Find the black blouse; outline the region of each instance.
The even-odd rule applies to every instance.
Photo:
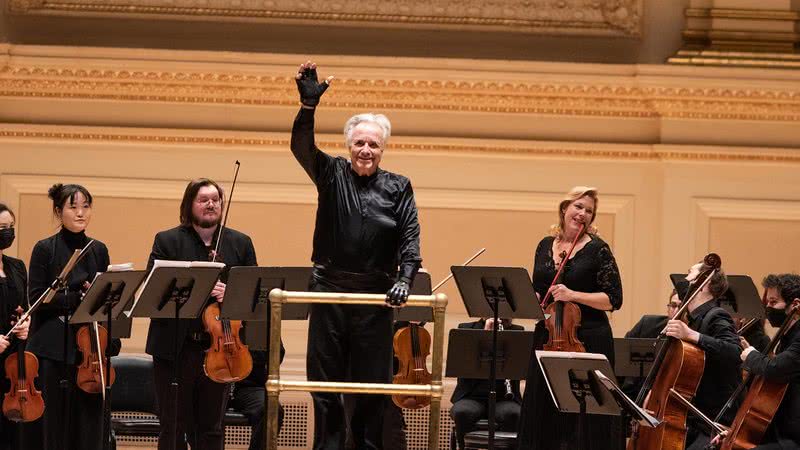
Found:
[[[562,284],[574,291],[589,293],[603,292],[608,295],[613,310],[620,309],[623,300],[621,279],[616,262],[609,246],[602,239],[595,235],[588,235],[592,238],[585,246],[573,254],[566,264],[562,274]],[[536,251],[533,269],[533,284],[535,290],[543,299],[557,271],[552,252],[554,237],[545,237],[539,244]],[[592,328],[608,324],[608,318],[605,311],[599,310],[583,304],[577,304],[581,310],[581,328]]]
[[[110,262],[107,246],[96,239],[85,256],[75,267],[66,280],[67,290],[58,292],[50,303],[39,305],[33,315],[27,349],[40,357],[45,357],[58,361],[63,361],[64,339],[62,318],[65,305],[68,314],[73,313],[79,305],[82,297],[82,286],[85,281],[92,282],[98,272],[105,272]],[[31,255],[29,296],[35,301],[50,285],[57,277],[75,250],[83,248],[90,240],[84,233],[74,233],[62,228],[57,234],[39,241],[34,247]],[[68,337],[67,350],[67,361],[71,363],[75,362],[78,354],[75,339],[76,327],[71,327]],[[119,350],[119,340],[114,339],[109,347],[109,353],[114,356]]]
[[[19,305],[26,311],[28,307],[27,294],[27,275],[24,263],[18,259],[3,255],[2,260],[6,277],[0,277],[0,333],[5,334],[10,330],[12,317],[16,315],[16,309]],[[5,354],[9,353],[15,346],[13,344],[6,350]],[[5,360],[1,356],[0,361]]]

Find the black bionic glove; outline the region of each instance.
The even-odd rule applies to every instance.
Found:
[[[386,303],[390,306],[394,307],[398,307],[404,305],[408,299],[410,287],[409,282],[402,278],[395,283],[391,289],[387,292],[386,297]]]
[[[326,80],[319,84],[318,80],[316,68],[312,68],[312,67],[301,68],[296,81],[302,104],[311,107],[315,107],[319,102],[322,95],[329,86],[328,82]]]

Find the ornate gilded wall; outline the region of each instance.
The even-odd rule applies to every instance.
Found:
[[[114,263],[145,264],[154,233],[176,224],[178,203],[187,179],[207,175],[229,185],[235,159],[243,163],[229,224],[253,237],[261,265],[308,265],[316,197],[313,187],[288,150],[289,130],[298,105],[292,78],[298,64],[313,56],[324,75],[337,76],[317,114],[318,143],[323,149],[343,155],[341,125],[352,113],[369,110],[387,113],[395,130],[382,164],[412,178],[420,210],[424,264],[436,281],[482,246],[488,249],[476,264],[531,267],[534,246],[556,219],[555,207],[563,192],[580,183],[600,188],[599,232],[612,246],[622,273],[626,303],[611,316],[615,334],[622,335],[642,314],[662,312],[669,288],[667,274],[680,271],[710,250],[720,253],[729,272],[760,276],[773,271],[798,271],[800,196],[796,175],[800,166],[800,74],[793,71],[633,64],[592,64],[452,58],[413,58],[392,56],[314,55],[303,53],[257,53],[29,45],[0,43],[0,198],[18,212],[19,238],[9,252],[27,260],[34,242],[56,231],[45,194],[52,182],[84,183],[96,197],[91,234],[107,243]],[[191,15],[191,2],[138,1],[135,8],[111,8],[120,2],[14,0],[14,18],[91,15],[124,23],[128,16],[163,18]],[[600,33],[634,40],[642,22],[623,26],[609,19],[606,6],[575,21],[553,13],[550,17],[565,34]],[[323,16],[282,17],[257,11],[279,11],[283,2],[240,2],[241,8],[218,8],[223,2],[208,1],[208,20],[329,20]],[[305,324],[286,323],[287,359],[282,372],[291,377],[304,376]],[[512,24],[520,34],[548,33],[547,23],[509,8],[493,15],[465,8],[460,17],[517,17],[527,23]],[[391,8],[411,7],[402,21],[391,11],[381,16],[386,27],[405,27],[427,16],[418,2],[393,2]],[[443,287],[452,300],[448,315],[449,326],[467,319],[455,286]],[[142,352],[147,321],[138,321],[124,351]],[[474,31],[495,25],[477,20],[447,21],[446,7],[436,26],[458,25]],[[642,15],[638,1],[593,3],[626,7],[629,13]],[[338,2],[344,15],[352,2]],[[450,2],[426,2],[432,9]],[[562,2],[567,10],[581,2]]]

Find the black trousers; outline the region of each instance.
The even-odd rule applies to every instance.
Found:
[[[178,370],[178,400],[176,406],[170,386],[173,376],[174,361],[154,357],[154,380],[157,400],[158,414],[161,423],[158,450],[170,450],[173,429],[177,429],[176,450],[185,450],[188,443],[193,450],[224,450],[224,431],[222,422],[227,405],[229,385],[214,382],[205,375],[203,370],[204,350],[196,341],[187,340],[177,358]]]
[[[385,396],[383,414],[382,439],[382,444],[383,450],[406,450],[407,447],[406,424],[402,409],[394,404],[389,396]],[[345,412],[348,426],[352,418],[355,403],[353,395],[343,395]],[[355,445],[353,438],[352,433],[347,433],[345,448],[347,450],[355,450]]]
[[[753,448],[753,450],[800,450],[800,445],[796,442],[792,440],[786,439],[780,439],[776,442],[774,442],[760,445]]]
[[[488,400],[484,399],[466,398],[462,398],[454,403],[451,408],[450,414],[455,424],[455,431],[458,450],[465,448],[464,436],[468,433],[476,429],[476,424],[479,420],[488,418]],[[496,401],[495,410],[495,418],[498,430],[503,431],[516,431],[521,408],[520,404],[514,401],[504,400]]]
[[[101,394],[88,394],[76,387],[76,365],[67,365],[66,382],[66,388],[63,392],[60,382],[62,378],[62,363],[45,357],[39,357],[39,377],[42,387],[42,393],[45,406],[42,422],[44,443],[42,448],[49,450],[89,450],[102,449],[103,438],[102,434],[103,422]],[[65,428],[68,432],[65,439]],[[26,447],[31,448],[27,443]]]
[[[390,383],[392,376],[392,334],[393,310],[386,307],[322,304],[311,305],[307,357],[307,372],[309,381],[345,381],[381,383]],[[345,414],[340,394],[334,393],[312,393],[315,427],[313,450],[343,450],[345,443]],[[382,449],[382,436],[384,396],[357,394],[352,396],[355,404],[350,425],[356,449]],[[345,292],[384,293],[392,286],[389,277],[370,277],[353,274],[341,277],[339,273],[325,272],[315,269],[310,289],[317,292]]]
[[[265,414],[265,387],[251,386],[241,387],[237,385],[230,400],[230,406],[235,410],[241,413],[247,418],[248,422],[251,426],[251,437],[249,450],[263,450],[265,447],[264,424]],[[279,405],[279,412],[278,419],[279,433],[282,426],[284,415],[284,410],[283,406]]]

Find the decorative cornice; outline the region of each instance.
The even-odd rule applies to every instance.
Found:
[[[431,152],[473,154],[501,154],[539,157],[655,161],[687,161],[746,162],[800,164],[800,153],[773,151],[762,149],[728,151],[722,148],[705,148],[701,150],[683,150],[675,146],[619,145],[578,145],[571,143],[551,143],[543,142],[512,145],[486,145],[470,144],[468,140],[459,144],[407,142],[399,138],[392,141],[391,148],[393,152]],[[290,144],[288,139],[276,138],[224,137],[193,132],[189,134],[154,134],[143,131],[139,134],[130,132],[73,132],[26,129],[7,123],[0,130],[0,139],[27,140],[56,140],[60,141],[137,143],[165,145],[193,145],[260,148],[268,151],[273,148],[286,149]],[[335,152],[345,152],[341,140],[322,139],[317,142],[320,147]]]
[[[501,2],[488,2],[476,0],[410,0],[402,2],[389,2],[377,0],[363,0],[355,2],[337,2],[325,4],[324,9],[319,3],[288,0],[273,0],[262,2],[260,7],[250,3],[225,0],[128,0],[124,4],[90,0],[11,0],[11,11],[20,14],[102,15],[125,17],[145,15],[170,18],[181,17],[212,17],[220,20],[244,18],[268,22],[291,21],[348,25],[368,23],[372,26],[454,28],[475,30],[574,35],[602,35],[640,37],[644,4],[643,0],[620,0],[596,2],[587,2],[583,0],[564,0],[557,2],[538,0],[508,0]]]
[[[331,108],[527,114],[635,118],[667,118],[785,121],[800,121],[800,89],[730,88],[639,86],[624,78],[617,83],[588,81],[582,82],[533,82],[397,79],[361,79],[344,77],[336,80],[336,87],[326,97],[326,106]],[[27,65],[11,65],[0,70],[0,97],[130,101],[164,103],[254,105],[269,106],[294,106],[297,102],[293,79],[289,77],[228,72],[123,70]]]

